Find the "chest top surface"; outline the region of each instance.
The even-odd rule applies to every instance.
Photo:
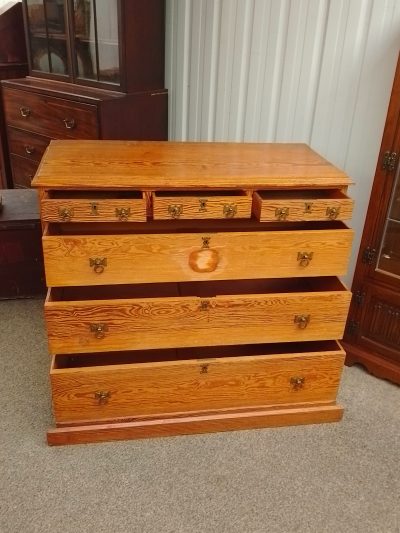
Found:
[[[34,187],[67,189],[72,188],[90,189],[94,188],[115,189],[133,188],[145,190],[167,189],[230,188],[254,189],[259,188],[325,188],[344,187],[350,184],[348,176],[304,144],[195,142],[141,141],[106,141],[102,140],[86,141],[57,140],[50,143],[32,183]]]

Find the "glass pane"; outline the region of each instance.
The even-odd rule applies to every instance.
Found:
[[[64,0],[45,0],[45,9],[47,22],[47,26],[48,32],[51,37],[54,33],[58,34],[62,34],[65,38],[65,28],[64,5]]]
[[[61,74],[65,75],[68,73],[67,58],[67,49],[65,40],[49,39],[50,66],[51,72],[55,74]]]
[[[378,269],[387,272],[388,274],[400,277],[400,180],[399,176],[400,170],[400,165],[398,165],[393,189],[392,196],[384,231],[381,248],[378,261]]]
[[[92,0],[74,0],[74,15],[75,37],[75,48],[77,67],[77,75],[79,78],[97,80],[97,61],[96,56],[95,33],[94,7]]]
[[[118,30],[118,17],[117,0],[96,0],[96,5],[98,44],[99,68],[99,80],[105,82],[119,84],[120,80],[119,65]]]

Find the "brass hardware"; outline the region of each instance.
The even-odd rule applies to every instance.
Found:
[[[63,220],[64,221],[70,221],[73,215],[73,210],[74,209],[65,207],[63,208],[59,208],[58,210],[59,218]]]
[[[283,208],[276,208],[275,213],[275,217],[279,220],[286,220],[286,219],[289,214],[289,208],[285,207]]]
[[[128,220],[131,214],[131,209],[129,208],[117,208],[115,209],[116,217],[120,219],[118,220],[124,221]]]
[[[168,213],[171,217],[172,218],[179,218],[183,212],[183,205],[181,204],[173,204],[168,206]]]
[[[63,122],[67,130],[68,129],[74,129],[76,125],[76,123],[74,119],[69,119],[65,118],[64,120],[63,118]]]
[[[210,301],[208,300],[201,300],[200,303],[200,309],[201,311],[205,311],[209,309],[210,307]]]
[[[206,212],[207,210],[207,205],[208,199],[199,199],[199,212]]]
[[[312,211],[312,207],[313,203],[311,202],[305,202],[305,208],[304,212],[307,213],[311,213]]]
[[[237,205],[235,204],[224,204],[223,209],[223,215],[227,218],[234,218],[237,213]]]
[[[26,118],[30,116],[31,112],[31,110],[27,107],[20,107],[20,113],[23,118]]]
[[[35,148],[33,146],[29,145],[25,145],[24,147],[26,154],[31,155],[35,152]]]
[[[304,267],[308,266],[313,257],[313,252],[298,252],[297,259],[298,262],[299,260],[300,266]]]
[[[300,329],[305,329],[308,325],[310,321],[311,316],[309,315],[295,315],[294,319],[294,323],[297,324]]]
[[[298,390],[304,387],[305,379],[306,378],[297,376],[295,377],[290,378],[290,383],[292,386],[294,390]]]
[[[209,372],[208,371],[209,364],[203,364],[201,365],[200,366],[200,374],[204,374]]]
[[[98,203],[97,203],[91,202],[93,203],[90,203],[91,210],[91,214],[95,216],[97,216],[99,215],[98,208]]]
[[[103,273],[105,265],[106,267],[107,265],[107,258],[91,258],[90,257],[89,262],[90,267],[93,267],[95,273],[99,274]]]
[[[90,324],[90,331],[94,334],[95,338],[99,339],[103,339],[105,336],[105,332],[108,331],[108,327],[106,324],[100,323],[92,323],[94,324]]]
[[[202,246],[203,250],[205,248],[209,248],[210,244],[210,241],[211,237],[202,237],[202,242],[203,240]]]
[[[111,393],[108,391],[96,391],[94,397],[98,400],[98,404],[101,405],[107,404],[110,397],[111,397]]]
[[[328,207],[326,210],[326,215],[329,219],[334,220],[336,219],[340,212],[340,207]]]

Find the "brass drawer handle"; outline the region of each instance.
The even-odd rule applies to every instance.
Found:
[[[338,216],[340,212],[340,207],[328,207],[326,211],[326,216],[331,220],[335,220]]]
[[[288,207],[284,207],[282,208],[276,208],[275,213],[275,217],[279,220],[286,220],[289,214],[289,209]]]
[[[183,212],[183,205],[181,204],[174,204],[168,206],[168,213],[171,217],[172,218],[179,218]]]
[[[300,329],[305,329],[308,325],[310,321],[311,316],[309,315],[295,315],[294,319],[294,323],[297,324]]]
[[[131,215],[131,209],[129,208],[117,208],[115,209],[116,217],[121,221],[127,221],[128,219]]]
[[[210,309],[211,305],[209,300],[201,300],[200,303],[200,310],[202,311],[206,311]]]
[[[227,218],[234,218],[237,213],[237,205],[235,204],[224,204],[223,209],[223,215]]]
[[[19,108],[20,112],[20,115],[24,118],[28,118],[30,116],[31,112],[30,108],[26,107],[21,107]]]
[[[96,391],[94,395],[96,400],[98,400],[98,404],[101,405],[107,404],[110,397],[111,397],[111,393],[108,391]]]
[[[70,221],[73,215],[73,209],[71,208],[59,208],[58,211],[59,217],[62,221],[67,222],[65,221]]]
[[[207,210],[207,205],[208,199],[199,199],[199,212],[206,212]]]
[[[105,336],[105,332],[108,331],[108,327],[106,324],[100,323],[92,323],[94,324],[90,324],[90,332],[94,333],[95,338],[99,339],[103,339]]]
[[[76,123],[74,119],[70,119],[66,118],[62,120],[67,130],[68,129],[74,129],[76,125]]]
[[[308,266],[313,257],[313,252],[298,252],[297,259],[297,261],[299,261],[300,266],[304,267]]]
[[[105,266],[107,266],[107,258],[91,258],[90,257],[89,262],[90,267],[93,267],[93,269],[96,274],[100,274],[103,273]]]
[[[33,146],[29,145],[25,145],[24,147],[26,154],[31,155],[35,152],[35,148]]]
[[[303,377],[296,376],[290,378],[290,383],[292,387],[294,390],[298,390],[303,388],[305,382],[305,378]]]

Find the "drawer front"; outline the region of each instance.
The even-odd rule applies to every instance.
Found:
[[[36,172],[39,163],[26,158],[15,155],[11,155],[11,162],[13,182],[15,187],[20,188],[28,188],[31,186],[31,182]]]
[[[347,290],[341,291],[219,296],[206,299],[195,297],[172,297],[158,298],[47,302],[45,308],[50,353],[57,354],[140,349],[206,346],[218,345],[222,338],[225,345],[260,343],[325,340],[342,338],[351,297]]]
[[[155,220],[164,219],[199,219],[250,218],[251,214],[251,196],[247,195],[244,191],[230,192],[209,192],[205,191],[204,193],[184,195],[178,193],[163,193],[159,192],[153,193],[153,216]]]
[[[111,198],[107,199],[54,199],[44,198],[41,202],[41,215],[43,221],[54,222],[146,222],[146,201],[142,193],[140,198],[115,199]]]
[[[166,234],[74,236],[44,235],[43,240],[47,285],[53,287],[57,286],[127,284],[131,283],[171,281],[198,281],[214,279],[229,279],[301,277],[342,275],[346,273],[353,232],[348,229],[327,230],[248,232],[224,232],[212,234]],[[94,268],[99,262],[105,267],[100,269]]]
[[[352,217],[353,206],[354,202],[343,193],[339,191],[315,192],[306,193],[296,192],[277,193],[269,191],[255,192],[253,196],[253,210],[256,217],[262,222],[289,221],[287,222],[304,221],[344,220],[348,220]]]
[[[17,155],[21,156],[39,163],[51,139],[43,136],[23,131],[9,127],[7,131],[10,152]]]
[[[40,95],[12,89],[4,88],[3,94],[6,124],[12,126],[58,139],[96,139],[98,134],[97,106],[84,104],[63,99]]]
[[[126,416],[137,416],[230,408],[335,401],[344,359],[344,353],[339,349],[336,353],[295,354],[239,357],[117,365],[94,367],[56,369],[53,361],[51,376],[54,414],[58,423],[80,420],[109,419]]]

